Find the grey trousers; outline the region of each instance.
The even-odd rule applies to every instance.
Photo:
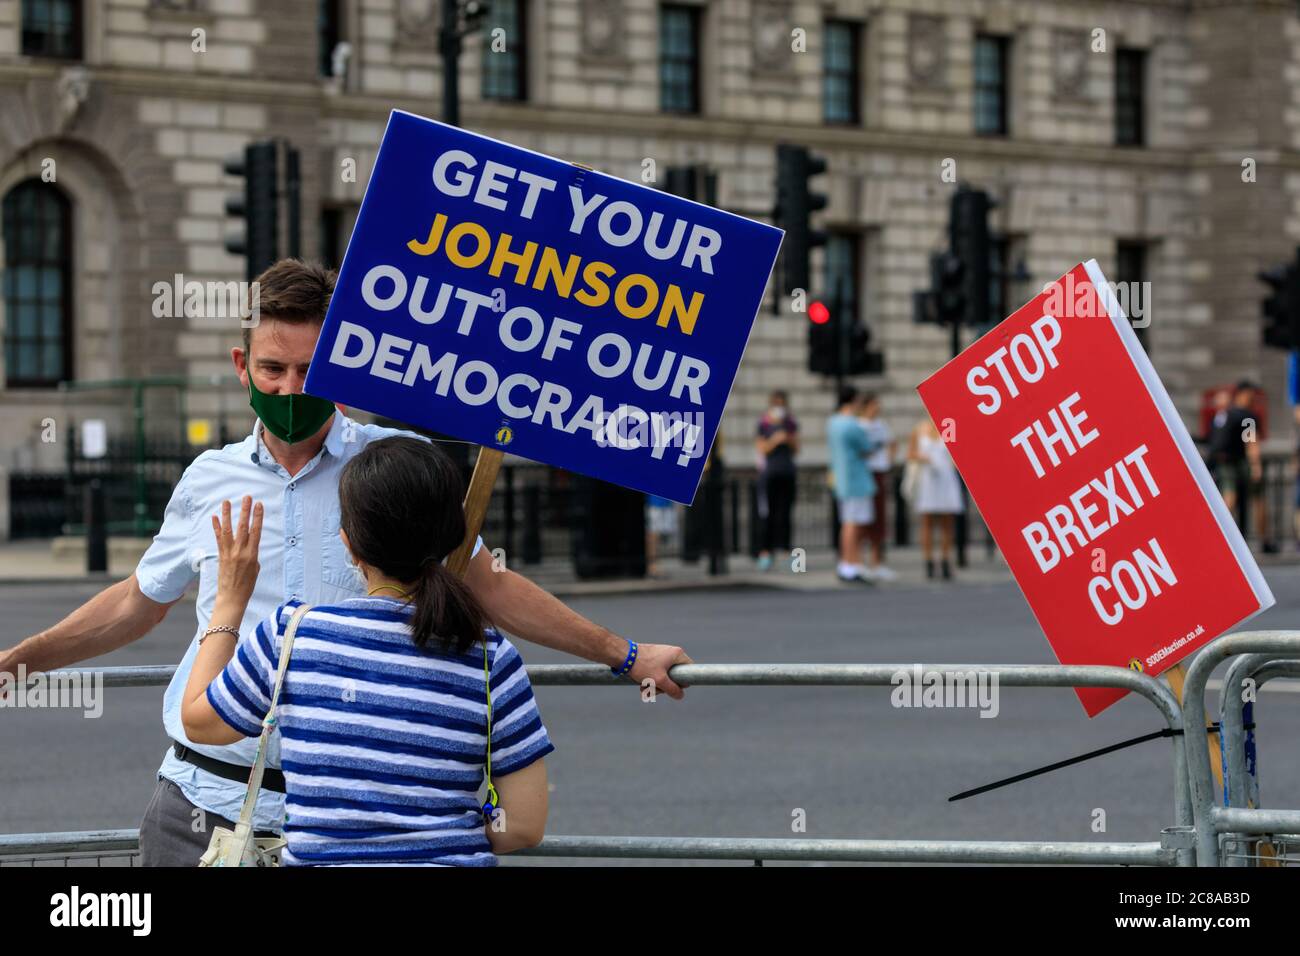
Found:
[[[198,809],[188,800],[177,784],[164,777],[159,777],[156,789],[145,811],[140,828],[141,865],[149,866],[197,867],[201,856],[208,848],[213,827],[220,826],[233,830],[236,823]],[[258,837],[276,837],[276,832],[258,830],[254,833]]]

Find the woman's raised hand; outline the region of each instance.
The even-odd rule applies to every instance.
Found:
[[[232,526],[230,501],[223,501],[220,517],[212,516],[213,529],[217,542],[219,559],[218,582],[218,596],[246,605],[253,592],[260,568],[258,556],[263,517],[262,503],[253,503],[250,495],[242,498],[239,520]]]

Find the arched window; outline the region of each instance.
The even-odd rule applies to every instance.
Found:
[[[3,291],[5,304],[4,337],[5,376],[8,387],[52,387],[72,377],[71,206],[63,192],[51,184],[32,178],[13,187],[3,199],[3,229],[5,252]]]

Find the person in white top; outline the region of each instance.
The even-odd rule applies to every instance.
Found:
[[[876,394],[867,394],[860,420],[865,430],[878,447],[868,456],[867,463],[873,474],[876,486],[875,495],[874,520],[868,529],[868,539],[871,546],[870,563],[864,572],[869,576],[882,581],[896,580],[897,574],[884,564],[885,540],[888,526],[887,515],[887,503],[893,486],[892,477],[893,462],[897,444],[890,426],[881,416],[881,402]]]
[[[964,510],[963,494],[958,473],[942,437],[932,421],[926,418],[913,429],[907,459],[920,465],[915,495],[915,508],[921,520],[921,542],[928,578],[934,578],[936,570],[933,556],[934,532],[937,525],[941,536],[941,571],[943,579],[952,579],[951,556],[954,538],[955,516]]]

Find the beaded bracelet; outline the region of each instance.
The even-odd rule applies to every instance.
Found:
[[[630,670],[636,661],[638,650],[638,645],[633,641],[629,641],[629,650],[624,662],[620,668],[610,668],[613,675],[619,677],[626,675]]]

